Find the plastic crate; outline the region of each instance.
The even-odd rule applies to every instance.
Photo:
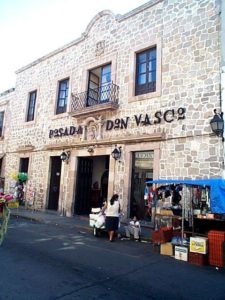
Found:
[[[171,228],[163,227],[158,230],[159,231],[154,231],[152,235],[152,239],[153,243],[158,244],[165,243],[171,241],[171,240],[173,236],[173,229]]]
[[[197,253],[189,252],[189,260],[188,258],[189,263],[200,266],[203,266],[208,264],[208,255],[202,254]]]
[[[209,264],[213,266],[222,267],[224,266],[223,247],[223,243],[225,242],[225,232],[223,231],[209,231],[208,235],[209,247]]]

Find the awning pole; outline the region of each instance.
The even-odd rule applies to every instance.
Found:
[[[183,245],[184,231],[184,212],[185,208],[186,198],[187,195],[186,186],[184,186],[185,189],[185,193],[183,193],[182,209],[182,226],[181,235],[182,243]]]

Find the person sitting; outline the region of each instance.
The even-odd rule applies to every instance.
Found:
[[[130,224],[126,226],[125,227],[126,238],[130,238],[131,235],[133,235],[136,242],[137,241],[140,239],[140,235],[141,231],[140,223],[135,215],[132,220],[128,223]]]

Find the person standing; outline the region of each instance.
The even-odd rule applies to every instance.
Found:
[[[109,241],[112,242],[114,237],[115,232],[118,230],[119,221],[120,207],[119,198],[118,194],[114,194],[110,200],[111,201],[108,201],[104,207],[106,218],[106,223],[105,225],[108,232],[109,237]]]

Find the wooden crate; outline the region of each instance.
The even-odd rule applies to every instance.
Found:
[[[208,264],[208,255],[204,254],[189,252],[189,260],[188,258],[189,263],[200,266],[203,266]]]

